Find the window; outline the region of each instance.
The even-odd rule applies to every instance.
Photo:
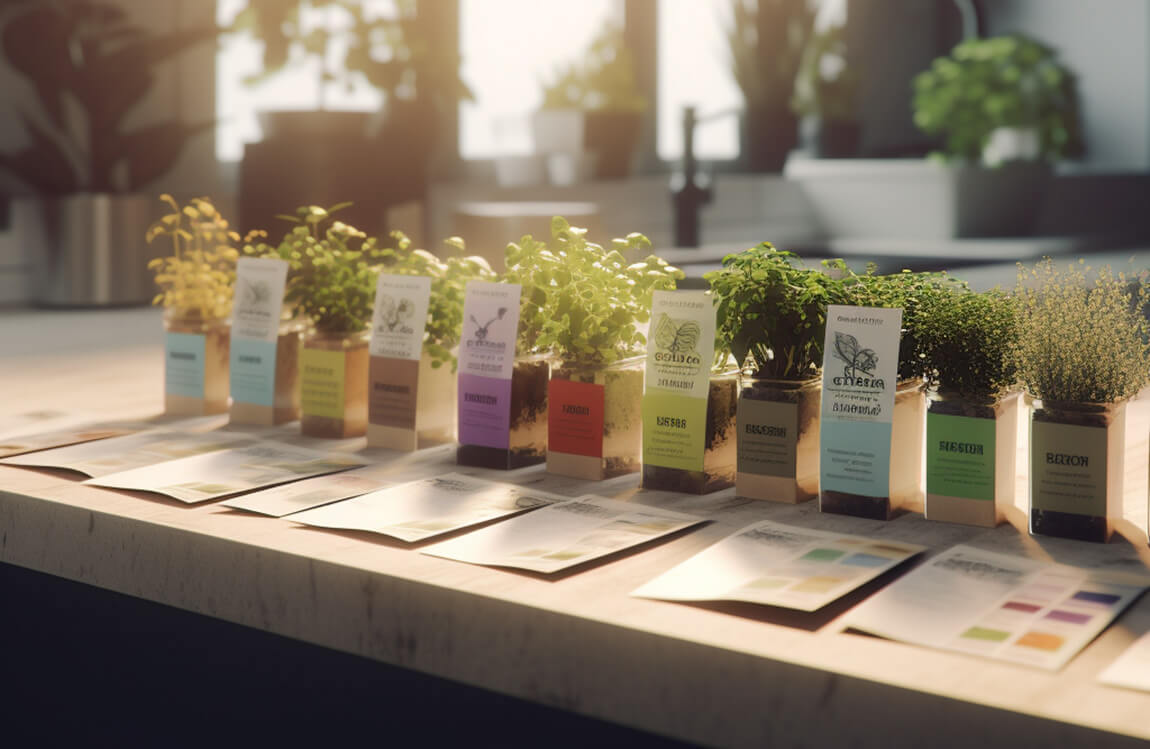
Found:
[[[532,152],[530,114],[540,106],[543,87],[558,66],[576,60],[608,21],[618,20],[621,6],[616,0],[580,0],[576,2],[554,2],[550,0],[459,0],[460,41],[462,60],[462,78],[470,87],[475,98],[460,104],[460,153],[464,159],[490,158],[501,155],[522,155]]]
[[[694,104],[699,117],[718,115],[715,119],[700,123],[695,132],[695,152],[698,157],[706,159],[733,159],[739,156],[738,110],[742,108],[742,96],[730,72],[725,28],[728,18],[729,0],[659,0],[657,14],[658,64],[657,151],[662,160],[676,160],[682,156],[682,108]]]

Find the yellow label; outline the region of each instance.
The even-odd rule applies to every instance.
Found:
[[[342,351],[332,351],[304,348],[301,353],[301,409],[304,414],[337,419],[344,419],[346,354]]]

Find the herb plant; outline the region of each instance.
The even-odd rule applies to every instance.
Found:
[[[494,281],[496,275],[484,258],[476,256],[462,256],[466,246],[460,237],[452,237],[445,241],[447,247],[462,254],[441,259],[423,249],[412,249],[410,239],[400,231],[391,234],[397,246],[387,258],[393,262],[385,269],[389,274],[427,276],[432,279],[428,317],[422,348],[431,358],[431,367],[438,368],[449,362],[455,372],[457,361],[454,350],[460,341],[466,283],[471,280]]]
[[[969,289],[967,285],[943,272],[912,272],[907,269],[895,274],[883,275],[875,273],[875,267],[872,263],[864,274],[854,274],[841,259],[826,262],[827,269],[840,276],[846,304],[857,306],[902,309],[902,326],[899,350],[898,377],[900,381],[919,378],[929,381],[934,372],[928,357],[930,346],[927,333],[923,329],[924,310],[929,309],[940,296]]]
[[[951,288],[940,294],[929,296],[920,310],[918,327],[928,366],[933,370],[932,377],[940,390],[952,392],[974,401],[995,400],[1015,383],[1014,349],[1018,341],[1017,298],[998,290],[978,294],[961,288]]]
[[[848,66],[846,53],[845,30],[843,26],[835,26],[824,30],[814,32],[804,50],[794,83],[794,93],[791,99],[791,109],[800,116],[817,116],[826,120],[852,122],[857,120],[857,107],[856,96],[859,78]]]
[[[1066,269],[1059,269],[1049,258],[1030,271],[1020,269],[1019,289],[1019,337],[1014,349],[1021,381],[1033,395],[1046,401],[1094,403],[1113,403],[1132,397],[1150,380],[1150,328],[1143,313],[1146,305],[1145,290],[1141,283],[1133,291],[1122,274],[1115,276],[1108,266],[1100,269],[1092,284],[1086,277],[1087,269],[1082,261]]]
[[[740,368],[751,368],[757,376],[778,379],[804,379],[817,373],[822,361],[827,305],[843,303],[842,284],[819,270],[800,267],[794,254],[776,249],[770,242],[764,242],[743,252],[726,256],[723,261],[723,269],[705,274],[716,301],[716,362],[725,362],[731,354]]]
[[[555,352],[567,363],[577,366],[593,366],[611,363],[640,352],[647,340],[640,328],[649,321],[654,290],[673,290],[684,274],[655,255],[629,265],[622,254],[626,250],[650,248],[650,240],[637,232],[613,241],[611,251],[586,240],[586,229],[571,226],[563,217],[552,218],[550,244],[527,235],[506,247],[506,281],[522,285],[518,343],[520,352]]]
[[[303,206],[293,214],[280,217],[297,225],[276,246],[263,243],[245,245],[244,254],[268,257],[278,257],[289,262],[290,268],[285,301],[307,314],[318,333],[345,335],[361,332],[370,326],[377,278],[383,263],[394,252],[379,248],[376,240],[351,226],[331,218],[334,213],[350,204],[342,203],[327,209],[317,206]]]
[[[1017,34],[987,39],[969,39],[958,44],[949,56],[936,59],[928,70],[921,73],[914,80],[914,121],[925,133],[945,135],[945,156],[977,163],[993,131],[999,128],[1036,128],[1039,135],[1041,157],[1051,159],[1079,155],[1083,149],[1076,78],[1057,61],[1055,50],[1023,35]]]
[[[171,208],[171,213],[164,216],[147,230],[146,239],[150,243],[158,237],[168,237],[172,243],[173,255],[152,259],[147,266],[155,272],[155,280],[161,291],[153,300],[152,304],[175,310],[177,316],[203,320],[225,319],[231,312],[235,267],[238,253],[231,243],[238,243],[239,237],[218,212],[208,198],[197,198],[182,207],[167,193],[159,198]]]

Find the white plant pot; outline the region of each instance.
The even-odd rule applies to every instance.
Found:
[[[540,154],[557,153],[574,153],[583,151],[584,145],[585,119],[583,110],[571,109],[546,109],[532,113],[532,132],[535,152]]]
[[[546,183],[546,168],[545,159],[539,155],[527,155],[523,156],[500,156],[495,159],[496,182],[500,187],[524,187],[541,185]]]
[[[1017,236],[1031,233],[1051,177],[1050,165],[1040,162],[1013,162],[994,169],[971,165],[948,165],[920,159],[789,159],[784,174],[798,184],[809,201],[825,232],[833,237],[936,240],[963,237]]]

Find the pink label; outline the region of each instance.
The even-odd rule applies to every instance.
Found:
[[[503,449],[509,449],[509,437],[511,402],[511,379],[499,379],[460,373],[458,380],[459,443]]]

